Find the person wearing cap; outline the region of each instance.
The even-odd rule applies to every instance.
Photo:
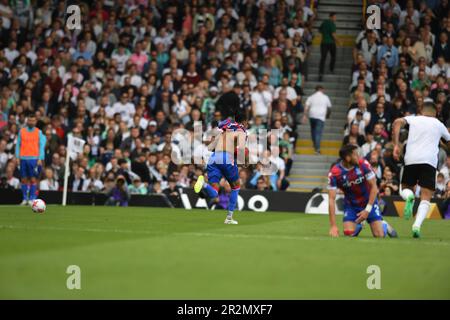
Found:
[[[125,176],[119,175],[116,180],[115,186],[107,193],[107,200],[105,204],[105,205],[110,206],[128,206],[128,203],[130,199],[130,195],[128,191],[127,185],[125,180]]]
[[[132,184],[128,185],[128,192],[131,194],[139,194],[144,195],[148,193],[148,191],[146,185],[143,183],[142,182],[139,176],[137,176],[133,178]]]

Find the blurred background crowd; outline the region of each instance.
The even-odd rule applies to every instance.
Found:
[[[279,144],[263,154],[277,165],[276,173],[269,176],[262,174],[261,163],[243,169],[240,174],[242,187],[263,190],[286,190],[296,136],[296,128],[302,108],[302,90],[307,74],[305,61],[312,38],[311,27],[315,14],[303,0],[245,0],[239,1],[217,0],[110,0],[88,1],[28,0],[0,0],[0,163],[1,187],[19,189],[20,183],[14,151],[18,131],[24,126],[28,114],[34,113],[38,120],[38,126],[47,137],[45,164],[39,186],[40,190],[62,190],[67,138],[71,134],[86,141],[82,154],[70,164],[69,191],[111,192],[119,177],[125,180],[125,187],[130,194],[164,193],[176,195],[178,187],[189,187],[203,171],[203,166],[186,163],[176,165],[170,155],[179,152],[181,141],[172,138],[172,131],[182,128],[192,131],[194,122],[201,121],[205,130],[212,128],[221,120],[238,113],[245,114],[249,120],[249,133],[257,133],[263,129],[280,128]],[[71,30],[67,26],[67,6],[77,4],[81,10],[81,29]],[[193,154],[207,153],[206,146],[202,144]]]

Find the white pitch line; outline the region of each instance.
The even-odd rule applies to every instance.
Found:
[[[111,229],[89,228],[77,228],[55,227],[32,227],[8,225],[0,225],[0,229],[11,229],[34,230],[63,231],[83,232],[104,233],[136,234],[151,235],[167,235],[184,236],[207,237],[220,237],[231,238],[254,239],[277,240],[294,240],[317,241],[333,241],[334,239],[328,236],[300,236],[278,235],[252,234],[238,234],[216,233],[195,232],[175,233],[170,234],[166,233],[141,230]],[[416,240],[405,240],[400,238],[399,240],[393,239],[389,241],[389,244],[409,244],[413,245],[422,244],[431,245],[450,246],[450,242],[438,241]],[[354,240],[360,242],[376,243],[380,244],[385,243],[382,239],[359,238]]]
[[[273,239],[286,240],[297,240],[316,241],[318,240],[333,241],[334,239],[328,236],[295,236],[275,235],[241,234],[233,234],[211,233],[180,233],[176,235],[189,235],[203,237],[215,237],[244,238],[265,239],[269,240]],[[440,242],[417,240],[404,240],[400,238],[400,242],[395,239],[390,240],[389,244],[418,244],[437,245],[450,246],[450,242]],[[362,242],[377,243],[381,244],[382,239],[368,238],[359,238],[354,241]]]

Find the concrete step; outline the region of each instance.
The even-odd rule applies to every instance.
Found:
[[[321,146],[328,147],[340,148],[342,144],[342,142],[341,141],[331,140],[324,140],[322,141],[321,142]],[[299,147],[312,147],[313,145],[312,141],[309,139],[298,139],[296,143],[296,146]]]
[[[326,84],[327,86],[327,90],[330,89],[337,90],[341,90],[346,92],[349,91],[349,87],[350,83],[345,82],[333,81],[321,81],[323,82],[308,80],[304,87],[306,89],[310,88],[315,89],[318,85],[322,85]]]
[[[298,188],[290,186],[286,191],[289,192],[296,192],[309,193],[313,190],[309,188]]]
[[[329,74],[325,73],[322,78],[323,80],[322,84],[324,83],[335,82],[339,82],[348,83],[348,87],[350,85],[352,77],[350,73],[350,69],[349,68],[345,74],[336,74],[338,73],[333,74]],[[305,85],[305,86],[311,81],[317,81],[319,80],[318,69],[317,67],[317,72],[314,73],[309,70],[310,72],[308,75],[308,79]]]
[[[293,159],[300,164],[316,163],[321,162],[330,162],[335,161],[336,158],[333,156],[319,155],[301,155],[295,154]],[[295,166],[298,163],[294,163],[294,168]],[[341,140],[337,142],[341,143]]]
[[[353,48],[346,47],[342,47],[338,46],[336,49],[336,52],[339,54],[351,54],[353,49]],[[320,45],[313,45],[309,48],[309,52],[312,53],[320,53]]]
[[[342,66],[338,64],[339,58],[340,57],[336,57],[336,64],[334,67],[334,74],[331,74],[328,70],[330,63],[329,56],[325,62],[325,66],[324,70],[323,79],[324,82],[329,81],[339,81],[343,80],[348,81],[348,84],[350,84],[352,77],[351,70],[351,66],[345,67],[347,66]],[[316,63],[308,62],[308,79],[310,79],[309,76],[317,75],[317,80],[319,75],[319,65],[320,61]]]
[[[317,163],[311,164],[307,166],[304,165],[299,167],[296,167],[291,170],[292,174],[300,173],[301,174],[306,174],[304,173],[311,174],[324,174],[322,173],[328,174],[329,171],[331,167],[331,162],[329,163]]]
[[[349,12],[347,7],[346,6],[345,11],[341,12],[333,11],[337,13],[338,20],[349,21],[361,22],[362,17],[361,14],[362,10],[357,12]],[[319,21],[328,20],[329,18],[329,13],[332,11],[320,11],[317,15],[317,20]],[[350,7],[350,9],[354,8],[355,7]]]
[[[326,183],[327,181],[327,176],[321,175],[298,174],[297,174],[291,174],[289,177],[289,181],[296,183],[299,182],[303,182],[303,181],[307,182]]]
[[[327,87],[327,83],[326,82],[322,82],[324,83],[321,83],[324,89],[324,93],[329,96],[346,96],[350,97],[350,94],[348,90],[336,89],[331,89]],[[304,88],[304,92],[306,96],[312,95],[315,91],[313,88]]]
[[[337,54],[337,57],[339,57],[339,65],[342,67],[347,67],[351,68],[353,63],[353,60],[352,55]],[[321,55],[319,51],[318,53],[313,53],[308,56],[308,62],[310,65],[313,64],[320,64]]]
[[[294,171],[292,169],[289,178],[290,181],[292,175],[296,175],[299,174],[299,175],[307,173],[309,175],[316,174],[321,176],[325,178],[327,178],[329,171],[330,170],[316,170],[312,169],[305,171],[307,170],[298,170],[298,169]],[[297,181],[299,180],[294,180]]]
[[[338,32],[340,32],[341,29],[350,29],[361,30],[361,26],[359,21],[343,21],[337,20],[335,23],[337,31]],[[319,28],[323,21],[319,20],[315,20],[312,27]]]
[[[321,154],[329,156],[338,156],[339,152],[339,150],[338,148],[330,147],[322,147],[321,145]],[[316,153],[315,152],[314,148],[310,147],[297,147],[295,150],[297,154],[308,155],[313,155]]]
[[[344,131],[343,128],[332,128],[328,127],[330,128],[324,128],[322,133],[324,136],[324,134],[332,136],[333,138],[337,140],[341,136],[343,140],[344,133],[343,135]],[[310,129],[306,127],[305,127],[297,132],[301,138],[306,138],[310,137]]]
[[[337,8],[348,7],[359,7],[362,13],[362,3],[361,1],[349,0],[321,0],[317,8],[319,12],[323,11],[324,10],[324,6],[329,6]]]
[[[337,140],[342,139],[342,141],[344,137],[342,133],[331,133],[323,131],[322,138],[324,140]],[[309,139],[311,138],[310,132],[302,131],[303,132],[298,132],[299,138],[304,139],[302,138]]]
[[[329,168],[325,169],[291,169],[291,173],[289,177],[289,180],[292,175],[300,175],[304,174],[321,176],[326,177],[327,177],[329,170],[328,170]]]
[[[343,129],[344,124],[345,126],[345,121],[342,123],[341,123],[335,119],[334,118],[330,118],[325,123],[325,125],[324,130],[325,128],[336,129]],[[298,129],[304,131],[308,130],[310,129],[310,125],[308,121],[307,123],[302,124]]]
[[[301,183],[291,183],[291,184],[289,188],[298,189],[302,189],[306,191],[304,192],[308,192],[305,190],[312,190],[315,188],[321,188],[325,189],[326,187],[326,183],[307,182],[303,182]]]

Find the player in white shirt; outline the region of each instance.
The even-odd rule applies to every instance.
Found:
[[[409,124],[409,132],[404,159],[405,166],[404,166],[401,179],[402,189],[400,194],[406,202],[404,212],[404,218],[409,219],[412,215],[413,207],[415,198],[411,190],[414,190],[416,185],[420,185],[420,196],[421,200],[417,212],[416,218],[412,228],[413,237],[419,238],[421,225],[426,217],[430,207],[430,201],[433,195],[436,184],[436,173],[438,161],[439,145],[442,137],[450,146],[450,134],[444,124],[439,121],[436,117],[436,106],[431,102],[425,102],[421,114],[416,116],[409,116],[395,120],[393,127],[394,158],[399,161],[401,152],[399,140],[400,129]]]

